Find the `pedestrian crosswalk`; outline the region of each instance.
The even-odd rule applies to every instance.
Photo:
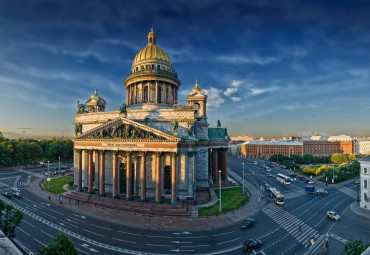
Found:
[[[17,186],[26,186],[30,184],[27,182],[17,182]]]
[[[8,187],[8,185],[2,182],[0,182],[0,188]]]
[[[303,245],[306,245],[308,240],[317,235],[318,233],[316,230],[305,223],[297,217],[284,210],[283,208],[273,203],[270,203],[261,210],[274,221],[287,231],[291,235],[300,243]]]
[[[283,193],[285,200],[287,200],[298,197],[304,195],[305,195],[305,191],[303,190],[298,190],[294,191]]]
[[[358,196],[356,191],[350,188],[346,187],[342,187],[338,189],[338,190],[347,195],[355,199],[357,199],[357,195]]]

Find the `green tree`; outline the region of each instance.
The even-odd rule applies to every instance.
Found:
[[[5,138],[0,130],[0,142],[5,140]]]
[[[77,255],[77,252],[74,244],[66,234],[62,232],[60,232],[57,237],[46,246],[39,250],[39,255]]]
[[[31,146],[32,151],[31,155],[31,159],[35,165],[36,167],[37,160],[41,160],[42,159],[44,154],[43,155],[43,151],[41,147],[38,143],[34,142],[31,142],[30,146]]]
[[[21,141],[21,142],[17,144],[16,149],[16,160],[18,164],[22,165],[26,165],[30,163],[32,158],[32,153],[33,155],[31,144],[25,141]]]
[[[303,162],[303,157],[299,155],[291,155],[290,158],[292,161],[298,164],[304,163]]]
[[[16,209],[11,205],[6,203],[2,200],[0,200],[0,227],[4,234],[11,237],[14,237],[14,234],[15,230],[23,219],[23,214],[20,210]]]
[[[350,155],[348,155],[348,160],[353,161],[357,160],[356,155],[352,154]]]
[[[332,154],[331,157],[331,161],[335,164],[339,164],[348,163],[348,160],[346,156],[342,154],[338,153],[334,153],[336,154]]]
[[[276,162],[281,162],[285,160],[289,160],[289,157],[287,157],[281,154],[276,154],[278,155],[274,155],[269,158],[269,161]]]
[[[356,240],[346,243],[345,247],[341,254],[342,255],[360,255],[366,250],[369,245],[364,245],[362,240]]]
[[[311,154],[304,154],[302,158],[303,159],[303,163],[308,164],[313,164],[317,161],[315,161],[315,157]]]

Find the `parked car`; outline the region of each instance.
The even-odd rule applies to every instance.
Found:
[[[71,171],[70,167],[66,167],[65,170],[69,171],[70,169]]]
[[[8,191],[3,191],[2,194],[5,198],[6,197],[11,198],[12,196],[12,194]]]
[[[251,227],[254,226],[255,222],[256,221],[252,218],[248,218],[246,219],[245,219],[243,223],[241,225],[241,229],[246,229]]]
[[[319,189],[316,191],[316,195],[322,195],[327,196],[328,194],[329,193],[325,190],[323,189]]]
[[[334,220],[338,220],[342,217],[340,215],[333,211],[328,211],[327,213],[327,217],[329,217],[329,218]]]
[[[60,173],[66,173],[66,170],[61,170]]]
[[[273,177],[273,174],[269,173],[268,172],[268,177]]]
[[[297,173],[291,173],[290,176],[295,177],[299,176],[298,175]]]
[[[22,199],[22,194],[19,192],[15,192],[14,191],[13,196],[20,199],[21,197]]]
[[[298,176],[297,179],[302,180],[305,178],[302,176]]]
[[[356,179],[355,182],[355,184],[359,184],[360,183],[360,179]]]
[[[305,183],[309,183],[309,179],[303,179],[302,181]]]
[[[312,180],[309,180],[308,183],[309,184],[313,184],[316,183]]]
[[[258,248],[262,246],[262,241],[258,239],[249,239],[243,243],[243,247],[244,251],[248,251],[251,250]]]

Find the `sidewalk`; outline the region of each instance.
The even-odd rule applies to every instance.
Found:
[[[360,206],[359,202],[355,201],[350,205],[350,209],[353,210],[351,211],[358,215],[364,217],[368,219],[370,219],[370,210],[368,210],[361,208],[360,208],[359,204]]]
[[[63,204],[59,204],[58,197],[60,195],[54,195],[42,190],[39,184],[42,178],[37,178],[36,180],[32,181],[29,187],[29,191],[47,201],[50,194],[51,201],[50,202],[62,207],[81,212],[90,216],[109,221],[124,223],[122,224],[162,229],[166,229],[201,230],[207,229],[209,230],[229,225],[251,216],[259,211],[266,202],[266,200],[259,202],[258,199],[261,194],[261,192],[251,184],[246,183],[246,189],[250,196],[247,204],[243,207],[235,211],[224,214],[224,215],[208,217],[209,218],[201,217],[183,217],[179,218],[175,217],[170,218],[166,216],[160,217],[137,215],[131,213],[119,212],[112,210],[99,208],[85,204],[78,204],[74,202],[70,204],[68,200],[64,200]],[[236,174],[229,170],[229,175],[240,184],[241,182]]]

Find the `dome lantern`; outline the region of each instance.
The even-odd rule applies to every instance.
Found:
[[[151,29],[151,30],[148,35],[148,45],[152,44],[155,45],[157,44],[157,37],[155,31],[154,33],[153,25]]]

